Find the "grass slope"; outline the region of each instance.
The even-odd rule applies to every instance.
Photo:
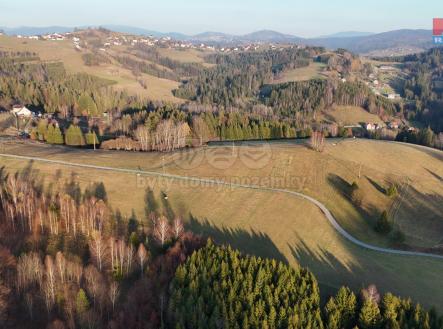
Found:
[[[326,119],[330,120],[339,124],[340,125],[354,125],[359,124],[363,122],[370,123],[384,123],[377,115],[370,113],[364,109],[360,107],[350,106],[338,106],[323,114]]]
[[[147,74],[142,74],[141,79],[146,81],[148,88],[144,89],[138,82],[137,79],[130,70],[125,69],[114,61],[110,64],[105,64],[98,66],[86,66],[82,58],[83,52],[75,50],[71,40],[55,41],[48,41],[24,39],[19,39],[14,37],[0,36],[0,51],[25,51],[36,52],[42,61],[62,61],[68,72],[75,73],[83,72],[103,78],[118,82],[114,87],[117,89],[127,90],[129,94],[145,96],[152,99],[176,102],[182,101],[172,95],[172,90],[178,87],[178,82],[165,79],[161,79]],[[117,48],[113,51],[119,51]],[[124,51],[123,47],[120,51]]]
[[[311,62],[309,66],[305,67],[288,70],[284,72],[281,78],[274,80],[273,84],[278,84],[282,83],[298,81],[305,81],[313,79],[321,79],[326,77],[322,73],[326,66],[325,64],[316,62]]]
[[[230,243],[245,252],[281,259],[295,266],[299,264],[309,267],[317,276],[322,284],[323,291],[329,291],[343,284],[348,284],[357,289],[366,284],[375,283],[383,290],[390,290],[403,296],[410,296],[428,306],[433,305],[441,308],[443,304],[440,274],[443,269],[443,262],[436,260],[388,255],[361,249],[351,244],[336,233],[317,208],[305,201],[284,194],[215,187],[169,180],[138,177],[134,175],[76,168],[0,158],[0,165],[5,165],[8,171],[17,171],[30,166],[46,176],[46,182],[67,179],[73,174],[84,186],[95,181],[104,181],[111,205],[129,216],[133,210],[139,219],[145,219],[145,193],[148,186],[153,188],[158,208],[167,213],[183,216],[194,231],[215,237],[217,241]],[[269,185],[263,177],[293,177],[280,187],[301,191],[323,201],[345,228],[357,237],[365,241],[386,246],[390,243],[372,232],[371,226],[381,211],[392,207],[395,202],[379,191],[389,181],[401,182],[407,176],[410,186],[408,197],[413,191],[416,199],[402,198],[394,219],[408,235],[408,242],[420,242],[429,246],[437,242],[443,231],[441,213],[443,189],[441,178],[443,174],[443,153],[408,145],[362,140],[348,140],[341,143],[329,145],[323,155],[299,146],[280,143],[271,145],[271,160],[260,169],[252,169],[243,152],[257,152],[257,147],[214,148],[186,151],[163,155],[157,154],[98,152],[55,147],[12,144],[4,146],[4,152],[47,157],[53,159],[126,168],[136,168],[193,176],[217,178],[252,184],[259,183]],[[348,183],[357,180],[365,196],[361,207],[355,207],[343,193]],[[201,159],[201,165],[189,170],[189,159]],[[413,210],[420,201],[422,216],[417,217]],[[232,166],[224,170],[220,168],[232,162]],[[162,197],[162,192],[169,196],[167,200]],[[237,157],[235,152],[242,152],[242,157]],[[359,179],[360,162],[363,162]]]

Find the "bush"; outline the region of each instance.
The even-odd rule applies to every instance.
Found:
[[[383,211],[383,212],[377,222],[375,228],[376,231],[381,234],[388,234],[390,231],[391,233],[392,228],[391,224],[389,220],[387,211]]]
[[[397,230],[393,232],[392,237],[392,241],[395,243],[400,244],[404,243],[406,238],[403,232],[399,230]]]
[[[393,197],[397,195],[398,193],[396,186],[393,183],[386,191],[386,195],[390,197]]]
[[[351,186],[350,189],[350,198],[353,204],[359,207],[361,206],[363,200],[363,196],[362,192],[359,188],[358,184],[354,181]]]

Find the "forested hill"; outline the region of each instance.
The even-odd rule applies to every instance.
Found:
[[[393,58],[380,58],[383,60],[388,60],[402,63],[404,71],[408,76],[402,87],[402,92],[407,101],[405,108],[406,115],[409,119],[418,121],[431,128],[436,132],[443,132],[443,48],[435,48],[423,53]]]
[[[105,30],[88,30],[75,33],[77,39],[84,38],[81,51],[73,50],[77,59],[84,62],[84,70],[76,71],[72,69],[72,58],[62,58],[50,61],[41,59],[40,54],[33,51],[0,51],[0,107],[6,111],[18,104],[25,105],[46,118],[35,118],[21,128],[33,139],[51,143],[78,146],[101,144],[104,148],[151,151],[170,151],[178,148],[198,145],[211,140],[230,140],[309,137],[313,130],[320,130],[328,136],[343,136],[353,134],[344,128],[350,121],[330,114],[336,109],[357,112],[351,114],[353,125],[382,121],[387,125],[393,120],[400,122],[402,126],[388,132],[383,125],[374,137],[394,139],[403,128],[408,128],[409,121],[416,122],[424,128],[429,125],[437,133],[442,131],[441,114],[441,58],[439,49],[421,55],[401,58],[401,72],[394,74],[410,77],[401,86],[401,97],[393,100],[389,98],[395,90],[385,82],[382,88],[375,87],[376,64],[344,49],[332,52],[320,47],[279,46],[268,45],[261,48],[218,50],[182,50],[150,45],[148,40],[101,48],[110,41],[122,44],[127,37],[113,34]],[[151,90],[170,97],[174,103],[146,97]],[[425,145],[440,145],[443,138],[432,135]],[[167,90],[156,90],[158,84],[167,81],[175,86]],[[401,140],[423,141],[414,135]],[[40,47],[45,41],[33,41],[33,45]],[[124,87],[135,85],[141,93]],[[129,73],[134,81],[123,81]],[[122,72],[114,77],[105,72]],[[65,52],[69,45],[61,44]],[[13,44],[18,40],[6,40]]]
[[[316,49],[306,50],[301,50],[294,47],[289,47],[278,51],[252,52],[246,52],[232,55],[216,54],[207,57],[208,62],[218,65],[214,68],[205,70],[200,72],[197,76],[186,81],[179,89],[175,91],[175,96],[207,104],[217,104],[227,106],[232,106],[240,103],[247,98],[256,96],[261,86],[286,69],[308,66],[312,55],[316,55],[320,51]]]
[[[383,113],[394,115],[397,110],[394,104],[382,97],[374,95],[372,91],[355,77],[363,68],[358,57],[344,50],[333,53],[325,54],[325,50],[321,48],[299,49],[292,47],[264,52],[257,52],[234,54],[220,54],[209,56],[207,60],[217,66],[201,71],[198,75],[187,80],[175,91],[175,96],[187,99],[205,105],[214,105],[226,108],[237,108],[249,112],[254,105],[261,104],[267,106],[277,118],[283,121],[288,120],[293,122],[295,117],[301,117],[297,124],[310,120],[321,111],[330,109],[334,105],[350,105],[363,107],[375,114]],[[331,77],[324,79],[311,79],[304,81],[296,81],[280,84],[271,83],[279,76],[290,70],[312,66],[313,57],[315,62],[324,62]],[[337,76],[350,77],[350,81],[340,80]]]

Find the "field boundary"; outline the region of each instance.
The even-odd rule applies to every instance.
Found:
[[[133,169],[120,168],[94,165],[77,163],[59,160],[54,160],[38,157],[24,156],[9,154],[4,154],[0,153],[0,157],[23,160],[34,161],[67,166],[115,172],[129,173],[131,174],[153,176],[176,180],[190,181],[221,186],[225,186],[233,188],[239,188],[262,191],[281,193],[288,194],[308,201],[318,207],[335,230],[344,238],[350,242],[360,247],[365,249],[382,253],[391,254],[402,256],[425,257],[443,260],[443,255],[419,252],[408,251],[379,247],[368,244],[356,238],[346,231],[338,222],[326,206],[316,199],[302,193],[283,189],[273,188],[255,185],[251,185],[231,183],[220,180],[208,179],[196,177],[171,174]]]

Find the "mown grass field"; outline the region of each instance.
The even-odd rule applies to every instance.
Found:
[[[209,51],[201,51],[194,49],[177,49],[163,48],[159,48],[158,51],[162,56],[170,58],[170,59],[185,63],[204,63],[204,56],[213,52]]]
[[[277,84],[295,81],[305,81],[313,79],[321,79],[326,77],[322,73],[325,67],[325,64],[316,62],[311,62],[309,66],[290,70],[287,70],[280,79],[275,80],[273,83]]]
[[[301,191],[325,203],[344,228],[360,239],[377,245],[390,246],[389,241],[375,234],[372,229],[374,221],[383,209],[396,209],[395,221],[407,235],[407,242],[429,246],[437,244],[443,234],[442,198],[443,194],[443,153],[414,146],[364,140],[348,140],[329,144],[322,155],[305,147],[288,143],[278,143],[265,150],[271,157],[257,158],[257,152],[262,152],[257,146],[216,147],[165,154],[153,154],[92,151],[53,147],[2,143],[2,152],[58,159],[75,162],[155,171],[191,176],[216,178],[237,183],[266,185]],[[153,188],[157,206],[166,213],[183,216],[192,230],[213,237],[220,242],[228,242],[246,252],[281,259],[295,266],[299,264],[307,266],[317,275],[324,291],[330,291],[345,283],[359,290],[364,284],[375,283],[383,290],[411,297],[427,306],[434,305],[441,309],[443,302],[443,289],[440,285],[443,261],[411,257],[387,255],[362,249],[351,244],[338,235],[316,207],[305,201],[281,193],[261,192],[237,188],[217,187],[193,183],[43,163],[0,158],[0,164],[12,172],[31,167],[45,177],[47,183],[56,179],[61,183],[73,175],[84,187],[91,182],[104,181],[111,205],[128,216],[133,211],[140,220],[145,220],[145,195],[147,187]],[[409,181],[409,187],[398,200],[389,199],[381,190],[390,181],[400,182]],[[365,195],[361,207],[356,207],[345,194],[346,185],[356,180]],[[264,177],[274,177],[274,185]],[[149,207],[156,208],[151,201]],[[169,197],[166,201],[162,193]]]
[[[350,106],[338,106],[323,114],[325,118],[341,125],[354,125],[359,124],[363,122],[368,123],[384,123],[379,116],[372,114],[360,107]]]

